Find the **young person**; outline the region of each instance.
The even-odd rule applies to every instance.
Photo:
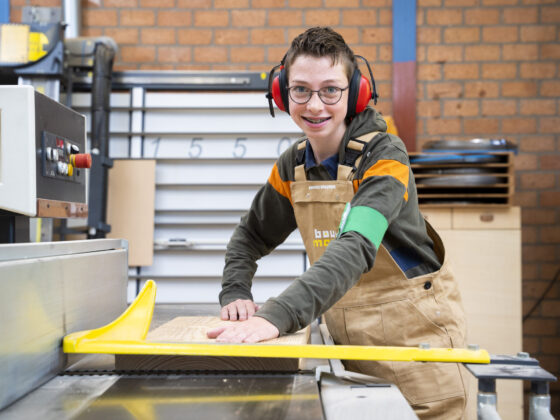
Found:
[[[220,297],[222,319],[240,321],[229,327],[210,331],[208,335],[222,342],[257,342],[299,330],[324,313],[330,333],[337,344],[404,346],[418,346],[425,342],[434,347],[462,347],[465,343],[465,322],[458,289],[444,258],[444,249],[440,238],[419,212],[416,188],[405,146],[398,137],[386,133],[387,126],[381,115],[366,104],[372,96],[370,83],[359,72],[356,57],[340,35],[330,28],[316,27],[306,31],[294,39],[283,61],[283,67],[272,85],[271,95],[281,110],[288,112],[305,136],[280,156],[273,168],[267,183],[259,190],[250,209],[235,230],[228,245]],[[458,364],[439,363],[345,361],[345,368],[383,378],[396,384],[421,418],[453,419],[462,417],[466,399],[462,375]],[[252,301],[251,286],[257,260],[281,244],[296,227],[300,230],[312,266],[276,298],[271,298],[260,308]]]

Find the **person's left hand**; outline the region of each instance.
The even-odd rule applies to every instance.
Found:
[[[245,321],[238,321],[229,326],[216,328],[207,332],[208,338],[216,338],[216,342],[239,343],[255,343],[261,341],[275,338],[279,336],[279,331],[277,327],[262,317],[256,317],[254,316]]]

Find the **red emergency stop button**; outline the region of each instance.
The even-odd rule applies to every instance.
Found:
[[[85,154],[74,154],[70,156],[70,161],[73,166],[77,168],[91,168],[92,162],[91,154],[87,153],[83,153]]]

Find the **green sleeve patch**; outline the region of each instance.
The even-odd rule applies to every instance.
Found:
[[[354,231],[359,233],[368,239],[378,248],[388,227],[388,223],[385,217],[378,211],[370,207],[362,206],[350,207],[348,202],[342,217],[339,229],[339,236],[343,233],[350,231]]]

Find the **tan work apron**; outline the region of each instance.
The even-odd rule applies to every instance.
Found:
[[[434,249],[442,264],[441,269],[432,273],[408,279],[383,245],[379,247],[372,270],[362,276],[356,285],[349,290],[325,315],[328,328],[336,344],[395,346],[419,346],[422,342],[434,347],[465,347],[465,320],[459,293],[452,274],[448,269],[443,244],[434,229],[426,222],[427,231],[434,243]],[[451,363],[387,362],[344,361],[347,370],[356,371],[385,379],[397,385],[420,418],[441,419],[462,418],[465,404],[465,387],[459,366]],[[302,164],[295,169],[295,181],[290,186],[296,220],[311,264],[318,260],[331,240],[334,240],[345,204],[351,201],[354,193],[352,182],[343,178],[350,177],[348,167],[339,164],[339,175],[337,181],[308,181]]]

